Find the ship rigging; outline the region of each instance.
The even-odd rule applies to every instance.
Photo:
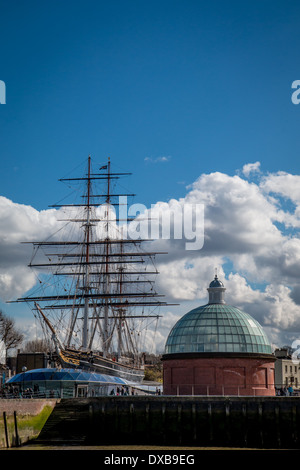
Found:
[[[85,176],[76,178],[61,178],[62,183],[84,185],[79,203],[64,203],[51,206],[59,216],[63,213],[65,218],[59,220],[59,229],[53,236],[43,241],[25,242],[33,245],[33,254],[29,266],[37,272],[38,288],[15,302],[28,302],[34,313],[53,340],[58,359],[62,367],[78,367],[118,376],[131,380],[140,381],[143,377],[143,350],[148,345],[142,331],[149,332],[151,342],[160,316],[158,311],[161,306],[168,305],[155,290],[155,278],[158,273],[154,263],[157,252],[144,250],[145,242],[149,240],[128,237],[127,224],[133,220],[129,218],[120,218],[120,203],[134,194],[115,191],[116,182],[122,177],[132,173],[112,172],[110,159],[94,174],[91,157],[89,155]],[[106,186],[104,190],[97,189],[98,184]]]

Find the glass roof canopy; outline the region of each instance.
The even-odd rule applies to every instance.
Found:
[[[60,396],[69,397],[75,396],[76,387],[82,386],[87,387],[91,391],[96,389],[97,394],[86,396],[98,396],[108,394],[111,390],[116,388],[131,387],[137,390],[152,394],[156,392],[157,386],[140,383],[131,382],[118,376],[113,376],[91,372],[80,369],[75,369],[42,368],[31,370],[17,374],[6,381],[6,385],[10,386],[20,386],[23,390],[28,387],[33,387],[38,384],[40,391],[48,392],[55,389]]]
[[[272,354],[272,349],[267,337],[259,323],[252,317],[248,314],[235,307],[218,303],[214,304],[211,303],[194,309],[186,314],[175,324],[168,337],[165,348],[165,354],[182,353],[208,352],[235,353],[253,353]]]
[[[105,384],[125,385],[129,383],[117,376],[110,376],[102,374],[97,373],[93,373],[82,370],[70,369],[42,368],[40,369],[36,369],[17,374],[8,380],[7,383],[10,384],[23,382],[42,381],[60,381],[87,382],[95,382]]]

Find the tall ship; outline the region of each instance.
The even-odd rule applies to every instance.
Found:
[[[45,334],[51,341],[53,356],[58,365],[63,368],[73,368],[115,376],[138,383],[142,381],[144,376],[144,350],[154,339],[161,306],[168,305],[155,290],[155,279],[158,273],[155,264],[155,256],[159,253],[145,250],[145,245],[150,238],[130,237],[128,228],[132,222],[124,208],[127,203],[127,198],[134,195],[117,189],[121,178],[132,173],[112,172],[110,159],[95,170],[90,155],[85,164],[86,168],[83,176],[74,178],[63,178],[59,180],[72,187],[74,193],[78,196],[79,202],[55,204],[55,215],[59,225],[55,224],[56,232],[46,240],[29,242],[33,247],[33,253],[29,266],[35,271],[37,278],[37,286],[27,295],[15,301],[28,303],[34,315],[39,321]]]

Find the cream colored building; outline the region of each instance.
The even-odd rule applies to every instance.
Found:
[[[295,389],[300,389],[300,364],[296,364],[292,359],[291,355],[289,355],[287,349],[279,349],[275,351],[276,362],[275,360],[275,387],[279,388],[287,386],[288,388],[290,385]]]

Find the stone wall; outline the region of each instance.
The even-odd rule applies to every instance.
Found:
[[[50,406],[53,408],[58,400],[44,399],[0,399],[0,413],[2,419],[3,412],[6,412],[6,416],[12,416],[16,410],[17,415],[28,416],[33,416],[39,414],[46,405]]]
[[[34,438],[37,437],[44,425],[49,415],[53,410],[58,400],[38,399],[0,399],[0,448],[15,447],[22,445]]]

